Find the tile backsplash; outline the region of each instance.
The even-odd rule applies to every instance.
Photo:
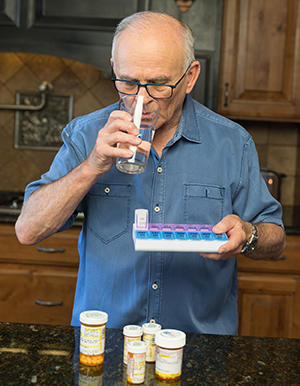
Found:
[[[98,69],[87,64],[53,56],[24,53],[0,53],[0,104],[9,105],[16,105],[16,92],[37,92],[40,84],[44,81],[50,82],[53,86],[53,93],[60,94],[73,95],[73,117],[83,115],[104,107],[118,100],[118,95],[110,79]],[[56,151],[19,149],[14,149],[15,123],[15,112],[11,110],[0,110],[0,190],[23,191],[28,183],[39,178],[41,174],[47,171],[56,153]]]
[[[286,176],[282,178],[281,187],[281,196],[280,200],[283,207],[283,217],[285,226],[292,226],[294,223],[294,213],[296,184],[298,155],[299,127],[298,123],[275,122],[255,121],[239,121],[240,124],[247,129],[254,139],[258,153],[261,167],[265,167]]]
[[[73,94],[73,117],[83,115],[104,107],[118,100],[118,95],[109,77],[100,70],[87,64],[53,56],[24,53],[0,53],[0,104],[16,104],[16,91],[31,92],[37,92],[40,84],[44,81],[52,83],[54,94]],[[238,122],[247,129],[253,137],[259,154],[260,165],[286,175],[282,180],[281,200],[284,210],[284,221],[286,226],[292,226],[295,195],[298,157],[299,127],[298,123],[247,121]],[[41,174],[47,171],[55,154],[54,151],[42,150],[14,149],[15,125],[15,112],[8,110],[0,110],[0,190],[23,191],[28,183],[39,178]]]

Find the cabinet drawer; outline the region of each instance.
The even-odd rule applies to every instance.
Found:
[[[14,227],[13,225],[5,225],[0,227],[0,262],[7,263],[11,263],[44,264],[71,266],[77,267],[79,262],[78,249],[77,247],[78,239],[81,228],[74,227],[63,232],[58,233],[36,245],[30,246],[25,246],[20,244],[15,234]]]
[[[260,260],[253,260],[242,255],[238,255],[238,268],[240,272],[254,272],[281,273],[300,274],[300,237],[296,236],[289,235],[287,238],[286,247],[282,255],[281,259],[276,261]]]
[[[0,321],[30,323],[53,324],[60,324],[69,325],[71,320],[72,311],[76,280],[76,271],[72,272],[61,272],[59,276],[57,272],[45,271],[46,272],[28,271],[22,269],[10,271],[4,270],[0,270],[0,280],[1,284],[0,295]]]

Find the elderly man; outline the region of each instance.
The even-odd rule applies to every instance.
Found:
[[[121,327],[127,324],[141,324],[148,321],[156,321],[166,328],[176,328],[189,332],[237,334],[237,267],[235,255],[243,250],[250,259],[277,259],[283,251],[286,236],[282,227],[280,203],[273,199],[260,175],[258,159],[252,138],[242,127],[214,113],[192,99],[190,94],[200,73],[200,63],[194,59],[194,40],[189,28],[169,15],[143,11],[124,19],[117,28],[113,42],[111,63],[114,73],[115,86],[122,96],[122,81],[132,81],[133,93],[156,99],[160,105],[160,113],[146,172],[135,176],[119,172],[114,165],[117,157],[132,158],[133,151],[117,147],[117,143],[128,143],[133,146],[139,145],[138,131],[129,114],[118,110],[117,104],[72,121],[63,131],[64,144],[55,158],[48,172],[27,187],[24,206],[16,225],[16,233],[21,243],[31,245],[71,226],[78,212],[84,212],[85,218],[79,241],[80,263],[73,312],[72,325],[79,325],[79,313],[88,309],[99,309],[107,312],[109,316],[108,327]],[[219,253],[206,254],[171,252],[135,252],[131,234],[134,210],[138,208],[148,209],[151,223],[216,224],[214,231],[227,233],[229,241],[219,249]]]

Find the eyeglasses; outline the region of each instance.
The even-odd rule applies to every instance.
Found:
[[[173,91],[179,84],[185,76],[190,68],[192,63],[190,63],[187,69],[181,78],[173,85],[164,84],[148,83],[142,84],[134,81],[117,79],[114,77],[111,78],[117,91],[120,93],[127,95],[136,95],[139,93],[140,87],[145,87],[147,92],[149,96],[155,99],[170,99],[173,95]],[[113,71],[112,69],[112,74],[114,74]]]

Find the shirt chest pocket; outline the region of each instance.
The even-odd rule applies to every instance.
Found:
[[[87,225],[90,231],[97,237],[105,243],[109,243],[127,232],[129,228],[129,212],[131,196],[131,185],[125,184],[117,184],[111,183],[107,184],[103,183],[96,183],[90,191],[87,197]]]
[[[186,183],[184,186],[184,217],[185,223],[196,224],[215,224],[220,221],[223,217],[223,210],[225,193],[225,189],[226,188],[214,185],[198,184],[192,184]]]

